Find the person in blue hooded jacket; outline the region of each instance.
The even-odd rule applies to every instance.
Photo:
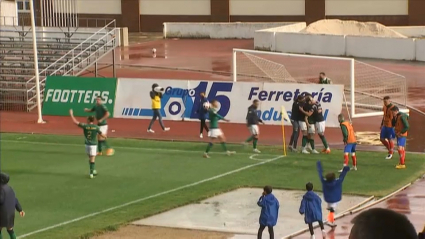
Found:
[[[208,116],[208,109],[204,107],[204,104],[208,102],[208,100],[205,96],[205,93],[203,92],[201,93],[200,94],[200,103],[199,107],[197,111],[199,120],[200,120],[200,138],[203,138],[203,131],[205,128],[205,130],[208,134],[209,130],[208,127],[206,123],[206,120]]]
[[[261,239],[262,238],[262,234],[266,226],[267,228],[268,226],[268,230],[270,237],[270,239],[274,239],[274,232],[273,228],[277,223],[279,208],[279,202],[276,197],[272,194],[272,187],[270,186],[265,186],[263,190],[263,194],[262,195],[259,199],[257,203],[258,206],[262,208],[259,220],[260,227],[258,231],[257,239]]]
[[[321,199],[317,194],[313,192],[313,184],[309,182],[309,183],[306,184],[306,189],[307,191],[303,197],[302,201],[300,206],[299,213],[304,216],[305,223],[308,224],[309,230],[311,235],[311,239],[315,239],[314,232],[313,224],[314,222],[318,222],[321,229],[323,238],[326,238],[326,233],[324,230],[324,228],[322,216]]]
[[[325,201],[328,204],[327,209],[330,211],[328,215],[328,219],[326,224],[332,227],[336,227],[335,223],[334,215],[337,205],[342,199],[342,184],[346,175],[349,170],[350,172],[350,167],[346,165],[343,169],[338,179],[334,172],[328,173],[323,178],[323,170],[321,162],[317,160],[317,168],[322,185],[322,189]]]

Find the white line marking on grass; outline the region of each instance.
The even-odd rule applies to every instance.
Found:
[[[230,171],[216,176],[209,178],[193,183],[189,184],[169,190],[149,196],[142,198],[129,202],[113,207],[100,211],[96,212],[80,217],[67,221],[57,224],[44,228],[25,234],[18,238],[24,238],[32,235],[50,230],[56,228],[69,224],[83,220],[89,218],[111,211],[125,207],[154,198],[162,196],[171,193],[185,189],[202,184],[206,182],[212,181],[226,176],[240,172],[244,170],[265,164],[276,160],[284,156],[278,156],[273,158],[272,158],[265,161],[253,164],[248,165],[235,170]]]
[[[133,150],[150,151],[158,151],[164,152],[162,151],[172,152],[193,153],[200,153],[202,154],[204,152],[193,150],[183,150],[177,149],[157,148],[153,148],[135,147],[115,146],[112,148],[121,149],[129,149]],[[67,144],[68,143],[42,142],[25,141],[15,140],[0,140],[0,143],[22,143],[39,145],[64,146],[80,147],[84,147],[84,145],[82,144],[71,144],[73,143]],[[237,152],[237,154],[242,155],[250,155],[253,153],[247,152]],[[227,154],[224,152],[211,152],[211,154]],[[278,154],[263,154],[261,155],[275,156]]]
[[[259,159],[255,157],[260,156],[260,154],[254,154],[252,155],[248,158],[252,160],[264,162],[265,161],[270,160],[269,158],[263,159]],[[280,156],[280,158],[284,157],[285,156]],[[263,153],[262,155],[264,155]]]

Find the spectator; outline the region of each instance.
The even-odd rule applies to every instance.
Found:
[[[279,203],[277,199],[272,193],[272,187],[270,186],[265,186],[263,192],[262,196],[258,199],[257,205],[261,207],[261,214],[259,219],[260,227],[258,231],[257,239],[261,239],[262,238],[262,234],[266,226],[267,228],[268,226],[269,236],[270,234],[270,239],[274,239],[274,232],[273,228],[277,223],[279,207]]]
[[[371,209],[361,213],[352,220],[353,226],[350,234],[349,239],[418,239],[417,233],[414,227],[410,221],[404,215],[388,209],[376,208]]]
[[[322,71],[319,75],[319,84],[332,84],[332,82],[330,78],[326,77],[325,73],[323,72]]]

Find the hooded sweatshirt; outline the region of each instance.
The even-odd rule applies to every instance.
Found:
[[[21,213],[22,209],[22,208],[17,198],[16,198],[14,190],[8,185],[9,179],[10,179],[8,175],[3,173],[0,173],[0,229],[4,227],[7,228],[13,228],[14,226],[14,222],[15,210],[16,210]]]
[[[260,225],[267,226],[275,226],[277,223],[279,208],[279,201],[275,197],[274,195],[270,193],[271,194],[264,195],[260,197],[257,203],[258,206],[262,208],[259,220]]]
[[[155,92],[155,87],[158,87],[158,84],[153,84],[152,87],[152,91],[150,91],[151,105],[152,109],[161,109],[161,103],[162,93]]]
[[[304,195],[300,206],[299,213],[304,215],[304,219],[306,224],[312,223],[318,221],[322,221],[322,219],[321,199],[317,194],[312,191],[306,191],[308,192]]]
[[[328,203],[336,203],[342,200],[342,184],[347,173],[350,169],[350,167],[346,166],[343,169],[343,171],[338,178],[332,181],[327,181],[323,176],[323,171],[322,166],[320,161],[318,161],[317,164],[317,168],[319,175],[319,177],[322,183],[322,189],[324,196],[325,201]]]

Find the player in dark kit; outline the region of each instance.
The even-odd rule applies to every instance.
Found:
[[[324,133],[325,133],[326,123],[323,113],[323,110],[321,104],[317,101],[313,99],[312,101],[313,103],[313,112],[312,116],[314,117],[315,121],[315,128],[324,146],[324,148],[321,153],[324,153],[328,154],[331,152],[325,136]]]
[[[21,206],[17,198],[13,189],[8,184],[10,177],[4,173],[0,173],[0,239],[2,239],[2,235],[1,232],[2,228],[6,228],[9,235],[10,239],[17,239],[16,235],[13,229],[14,228],[15,210],[18,211],[21,217],[25,217],[25,212],[23,211]]]
[[[71,109],[70,108],[69,112],[74,124],[83,129],[83,131],[85,139],[85,144],[86,154],[88,155],[89,159],[90,172],[89,177],[92,178],[97,175],[97,171],[95,169],[95,158],[97,154],[96,152],[97,150],[97,136],[100,135],[101,137],[106,139],[106,135],[103,135],[101,131],[100,126],[94,124],[94,117],[90,115],[87,119],[87,124],[78,122],[75,118],[73,114],[73,110]]]
[[[295,99],[292,106],[291,117],[291,122],[293,129],[289,144],[289,149],[292,151],[296,151],[299,136],[300,130],[299,124],[301,111],[300,113],[299,109],[302,105],[304,98],[302,95],[299,95],[296,100]]]
[[[258,125],[260,123],[264,124],[264,122],[259,118],[257,114],[257,110],[259,105],[259,100],[254,100],[251,106],[249,106],[246,118],[247,122],[247,126],[249,131],[252,135],[244,142],[246,143],[253,142],[253,151],[256,153],[261,153],[257,148],[257,144],[259,137],[259,133],[260,133]]]
[[[102,104],[102,100],[100,96],[99,95],[96,99],[96,105],[94,106],[90,109],[85,108],[85,112],[95,112],[95,116],[98,123],[97,125],[98,125],[102,134],[106,136],[108,132],[107,118],[111,115],[105,105]],[[105,146],[106,150],[106,154],[111,157],[114,153],[114,149],[111,148],[108,144],[106,140],[106,137],[103,137],[99,135],[98,137],[97,150],[97,155],[102,155],[103,153],[103,149]]]
[[[208,133],[209,131],[206,121],[208,114],[208,109],[204,107],[204,104],[208,103],[208,99],[205,97],[205,93],[203,92],[199,95],[201,96],[200,103],[199,107],[197,111],[199,120],[201,121],[200,124],[200,138],[203,138],[203,130],[206,129],[204,130]]]

